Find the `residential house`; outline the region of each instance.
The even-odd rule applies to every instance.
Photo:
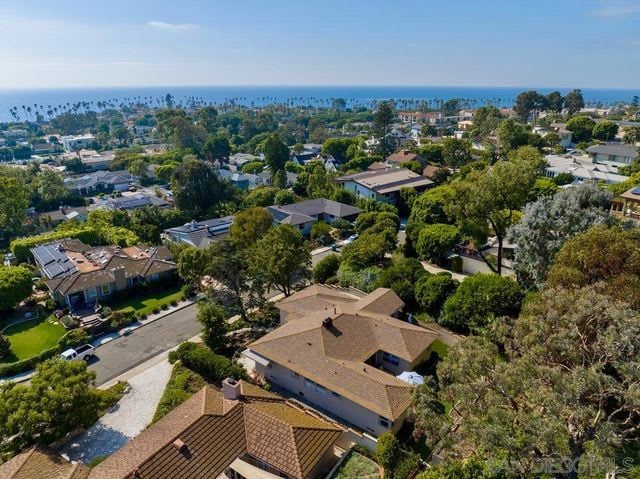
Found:
[[[276,304],[281,313],[281,326],[251,344],[242,354],[256,362],[256,371],[273,385],[302,401],[314,405],[324,412],[373,435],[378,435],[389,430],[397,432],[401,427],[411,405],[412,385],[397,377],[408,371],[412,371],[431,356],[431,347],[440,334],[437,330],[410,324],[394,318],[405,304],[391,289],[380,288],[367,295],[322,285],[313,285]]]
[[[134,177],[125,169],[120,171],[98,171],[78,176],[65,178],[64,183],[71,193],[88,196],[100,193],[109,193],[115,191],[126,191],[134,182]]]
[[[628,190],[611,200],[611,213],[615,216],[625,219],[640,221],[640,187],[635,187]]]
[[[245,174],[231,171],[231,170],[221,168],[217,170],[220,177],[228,181],[237,188],[241,190],[246,190],[250,189],[251,181],[249,174]]]
[[[612,142],[609,143],[594,145],[587,148],[587,152],[591,157],[595,163],[611,164],[618,166],[625,166],[631,164],[639,155],[638,150],[635,146]]]
[[[229,168],[233,171],[240,171],[245,164],[257,161],[261,161],[260,157],[255,155],[244,153],[234,153],[229,158]]]
[[[154,194],[149,194],[142,192],[137,192],[135,193],[116,198],[107,198],[97,204],[100,207],[112,210],[131,211],[139,209],[148,206],[156,206],[160,208],[168,208],[171,204],[164,199]]]
[[[86,148],[91,145],[96,141],[95,136],[91,134],[85,134],[83,135],[69,135],[60,137],[60,141],[66,151],[70,152]]]
[[[51,450],[38,447],[27,450],[0,466],[0,477],[11,479],[47,479],[54,478],[77,479],[152,479],[164,478],[199,479],[203,478],[222,479],[324,479],[338,462],[348,453],[351,445],[343,428],[320,417],[315,413],[246,382],[227,379],[222,384],[222,390],[207,385],[91,470],[81,463],[72,464]]]
[[[302,234],[306,235],[310,234],[313,224],[318,221],[323,221],[330,224],[337,219],[342,219],[352,222],[363,211],[356,207],[331,200],[322,198],[320,199],[313,199],[286,205],[277,205],[267,207],[268,211],[272,214],[275,224],[289,224],[299,229]]]
[[[416,153],[406,150],[401,150],[390,155],[386,158],[387,166],[400,167],[404,163],[410,161],[416,161],[422,164],[426,163],[424,159],[422,158]]]
[[[561,174],[571,174],[574,178],[574,183],[580,183],[584,181],[596,181],[608,184],[614,184],[626,181],[629,177],[618,174],[618,168],[610,164],[601,164],[593,163],[590,158],[581,158],[570,155],[548,155],[545,157],[548,166],[545,169],[545,177],[553,178]]]
[[[82,165],[85,170],[89,171],[108,170],[115,157],[114,151],[107,151],[100,153],[94,150],[82,150],[79,152]]]
[[[39,218],[42,223],[52,228],[64,222],[73,220],[83,222],[87,220],[88,209],[84,206],[71,207],[67,206],[60,206],[58,209],[40,213]]]
[[[76,239],[66,239],[38,246],[31,249],[32,254],[52,297],[58,304],[76,308],[94,304],[98,301],[110,298],[113,293],[125,290],[143,281],[150,282],[169,277],[177,271],[177,267],[167,246],[147,247],[143,245],[122,248],[115,245],[91,247]]]
[[[46,142],[36,143],[32,145],[32,153],[35,155],[45,155],[54,154],[58,153],[62,151],[62,147],[57,144]]]
[[[418,123],[422,124],[426,123],[434,125],[439,123],[444,120],[444,115],[439,112],[414,112],[402,111],[398,113],[398,119],[403,122],[411,124]]]
[[[371,199],[387,203],[395,204],[401,188],[412,188],[418,191],[423,191],[434,184],[432,181],[405,168],[400,168],[396,169],[391,169],[368,171],[337,177],[336,180],[347,190],[352,192],[361,198]]]
[[[176,243],[181,243],[200,248],[205,247],[228,236],[230,228],[234,219],[233,215],[220,218],[216,218],[202,221],[192,221],[181,226],[165,229],[162,235],[163,240]]]

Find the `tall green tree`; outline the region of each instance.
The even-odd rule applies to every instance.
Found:
[[[0,266],[0,311],[12,308],[32,294],[32,274],[30,270],[22,266],[10,267]]]
[[[230,229],[230,237],[237,245],[241,249],[250,247],[256,244],[271,228],[273,224],[273,218],[267,209],[260,207],[255,207],[242,211],[236,215]]]
[[[68,433],[77,429],[87,427],[97,420],[98,414],[99,397],[92,385],[95,378],[95,372],[87,371],[87,364],[83,361],[63,361],[52,359],[39,364],[28,385],[22,385],[10,383],[0,386],[0,435],[3,439],[2,450],[16,452],[36,443],[48,444],[63,437]]]
[[[265,157],[265,161],[270,169],[272,177],[276,175],[277,172],[285,169],[285,165],[289,159],[289,150],[286,145],[281,139],[278,134],[270,134],[264,141],[262,145],[262,151]]]
[[[373,132],[375,137],[378,141],[378,150],[380,155],[385,158],[393,152],[393,145],[388,137],[391,125],[394,119],[394,114],[391,105],[387,102],[383,100],[378,106],[374,113],[373,126]]]
[[[202,338],[204,343],[214,352],[218,352],[226,346],[227,342],[226,334],[228,330],[227,320],[227,316],[224,309],[219,305],[209,300],[198,302],[197,320],[202,324]]]
[[[570,92],[564,97],[564,104],[567,111],[570,116],[580,111],[585,105],[583,95],[580,89],[575,89]]]
[[[231,194],[230,186],[221,180],[211,165],[205,162],[196,160],[186,160],[174,171],[171,181],[176,207],[183,211],[188,215],[195,218],[199,218],[209,209],[230,198]]]
[[[250,271],[251,275],[269,287],[275,288],[287,297],[291,295],[295,285],[309,278],[311,273],[311,255],[300,232],[288,224],[282,224],[269,230],[256,244],[249,257]]]
[[[452,184],[452,188],[454,192],[453,201],[445,206],[445,210],[456,219],[461,228],[462,235],[468,230],[480,246],[486,239],[486,227],[490,227],[497,240],[497,262],[494,267],[493,262],[480,253],[483,260],[496,274],[501,274],[502,268],[503,247],[508,228],[519,218],[519,210],[526,204],[535,181],[536,175],[535,168],[527,162],[499,161],[493,167],[470,173],[466,179]]]
[[[573,139],[575,143],[579,142],[590,141],[592,137],[592,133],[596,125],[594,120],[587,116],[581,115],[570,119],[566,124],[567,129],[573,132]]]
[[[600,122],[595,125],[592,131],[592,135],[595,139],[603,141],[610,141],[614,139],[618,132],[618,125],[614,122],[609,120],[605,120]]]
[[[203,158],[208,161],[213,161],[217,160],[223,162],[227,161],[231,153],[231,149],[229,141],[226,135],[218,134],[216,135],[210,135],[207,139],[202,148],[201,153]]]
[[[16,177],[6,176],[0,170],[0,234],[4,236],[14,235],[18,233],[21,229],[26,216],[25,210],[29,205],[25,186]]]
[[[509,237],[517,246],[515,253],[515,268],[523,280],[541,288],[555,256],[566,240],[597,225],[610,224],[613,220],[608,211],[611,194],[592,183],[585,183],[575,187],[561,189],[551,196],[543,196],[525,207],[523,219],[509,230]]]

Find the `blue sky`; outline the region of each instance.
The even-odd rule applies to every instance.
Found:
[[[55,0],[0,0],[0,88],[85,86],[190,85],[430,85],[637,88],[640,84],[640,0],[177,0]]]

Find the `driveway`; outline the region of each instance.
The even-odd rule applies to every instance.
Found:
[[[128,336],[121,336],[97,348],[95,358],[90,361],[89,368],[97,373],[96,384],[101,385],[142,363],[156,355],[174,347],[200,333],[201,327],[196,318],[197,305],[193,304],[133,331]]]
[[[173,367],[165,360],[138,374],[128,381],[130,389],[116,405],[85,432],[76,438],[63,448],[61,454],[70,460],[88,462],[97,457],[112,454],[138,435],[150,424]]]

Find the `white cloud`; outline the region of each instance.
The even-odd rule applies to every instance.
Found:
[[[599,7],[591,12],[593,15],[601,17],[617,17],[631,15],[640,13],[640,2],[633,0],[598,0]]]
[[[178,24],[171,23],[160,21],[152,20],[147,23],[147,25],[153,28],[161,30],[180,31],[185,31],[198,29],[199,25],[190,23]]]

